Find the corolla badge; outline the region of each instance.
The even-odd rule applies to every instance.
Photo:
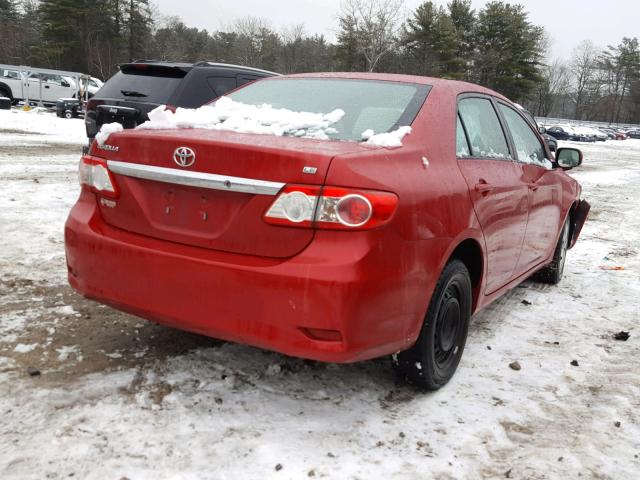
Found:
[[[195,153],[191,148],[185,147],[178,147],[174,152],[173,159],[176,164],[181,167],[188,167],[192,166],[195,162],[196,158]]]

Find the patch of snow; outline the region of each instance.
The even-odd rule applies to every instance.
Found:
[[[83,119],[78,118],[72,119],[60,118],[51,110],[40,108],[35,108],[28,111],[16,108],[9,110],[0,110],[0,144],[14,144],[18,143],[35,144],[73,144],[82,145],[87,144],[86,130]]]
[[[368,140],[372,137],[373,137],[375,133],[374,130],[370,129],[366,129],[368,130],[363,131],[361,135],[362,140]]]
[[[282,369],[280,365],[278,364],[272,364],[267,367],[267,368],[265,373],[268,375],[272,375],[271,376],[280,374]]]
[[[25,344],[19,343],[14,347],[14,352],[19,353],[27,353],[32,351],[36,349],[39,345],[38,343],[30,344]]]
[[[64,346],[55,350],[58,352],[58,360],[60,361],[64,361],[68,359],[71,355],[75,355],[77,358],[79,355],[79,349],[77,345],[73,346]]]
[[[122,132],[124,129],[123,125],[117,122],[112,123],[106,123],[102,125],[98,133],[96,134],[95,139],[100,145],[104,145],[106,141],[112,133]]]
[[[16,342],[23,332],[26,326],[42,315],[43,309],[39,308],[34,308],[26,310],[20,310],[4,313],[0,317],[0,340],[6,342]],[[0,296],[4,301],[11,301],[11,297],[15,297],[15,293],[11,295]]]
[[[133,356],[136,358],[141,358],[145,356],[147,354],[148,348],[145,347],[145,348],[140,351],[136,352],[135,352]]]
[[[396,130],[389,132],[377,134],[373,134],[367,138],[366,144],[371,145],[385,147],[389,148],[400,147],[402,146],[402,140],[407,134],[411,133],[412,129],[410,126],[402,126]],[[367,130],[362,134],[371,132]]]
[[[69,305],[64,305],[66,306],[58,307],[56,310],[58,314],[70,316],[73,315],[77,316],[80,315],[77,311],[75,311],[73,307]]]

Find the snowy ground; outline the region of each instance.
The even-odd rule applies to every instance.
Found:
[[[424,395],[394,383],[387,359],[344,366],[308,362],[160,327],[82,299],[66,286],[62,228],[66,215],[77,195],[76,167],[84,138],[82,120],[61,120],[47,113],[0,113],[0,479],[206,479],[395,478],[631,479],[640,476],[640,253],[640,140],[580,145],[587,155],[584,166],[574,172],[592,204],[592,214],[575,249],[569,254],[565,278],[557,288],[526,282],[474,318],[465,354],[454,380],[440,392]],[[622,330],[632,332],[627,342],[613,340],[613,334]],[[513,360],[522,364],[520,372],[508,368]],[[27,368],[39,368],[41,375],[29,377]]]

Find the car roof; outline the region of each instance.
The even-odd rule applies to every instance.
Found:
[[[177,62],[156,60],[134,60],[136,61],[120,64],[121,69],[133,68],[137,65],[143,65],[173,68],[178,68],[187,71],[193,68],[198,67],[226,68],[228,69],[241,70],[247,72],[252,72],[272,76],[280,75],[279,73],[247,66],[214,62],[206,61],[202,61],[194,63]]]
[[[193,67],[207,67],[226,68],[251,72],[266,74],[270,76],[277,76],[281,75],[279,73],[257,68],[247,66],[214,62],[207,61],[197,62],[198,63],[193,64]]]
[[[506,97],[488,88],[467,82],[440,78],[401,74],[369,72],[322,72],[318,73],[307,73],[284,75],[278,78],[325,78],[348,79],[371,80],[385,81],[403,83],[411,83],[425,85],[429,85],[435,88],[449,88],[454,90],[458,93],[483,93],[511,102]]]
[[[192,63],[155,60],[151,59],[147,60],[143,59],[138,59],[131,62],[127,62],[120,65],[122,66],[126,65],[141,64],[154,65],[174,67],[185,68],[189,68],[193,66]]]

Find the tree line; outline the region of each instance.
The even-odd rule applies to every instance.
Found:
[[[640,49],[637,39],[624,38],[619,45],[600,49],[588,41],[581,43],[568,61],[550,61],[550,44],[543,27],[532,23],[523,5],[492,0],[479,10],[471,8],[471,0],[450,0],[445,7],[427,0],[410,12],[405,12],[403,0],[342,0],[338,19],[338,32],[334,42],[322,35],[305,33],[304,25],[299,24],[276,30],[267,20],[249,16],[235,20],[222,29],[213,32],[187,26],[179,17],[163,17],[148,0],[0,0],[0,63],[20,64],[85,72],[106,79],[116,71],[118,64],[136,59],[150,59],[191,62],[203,60],[240,64],[286,73],[324,71],[371,71],[416,74],[469,81],[489,87],[526,106],[536,115],[618,122],[640,122]]]

